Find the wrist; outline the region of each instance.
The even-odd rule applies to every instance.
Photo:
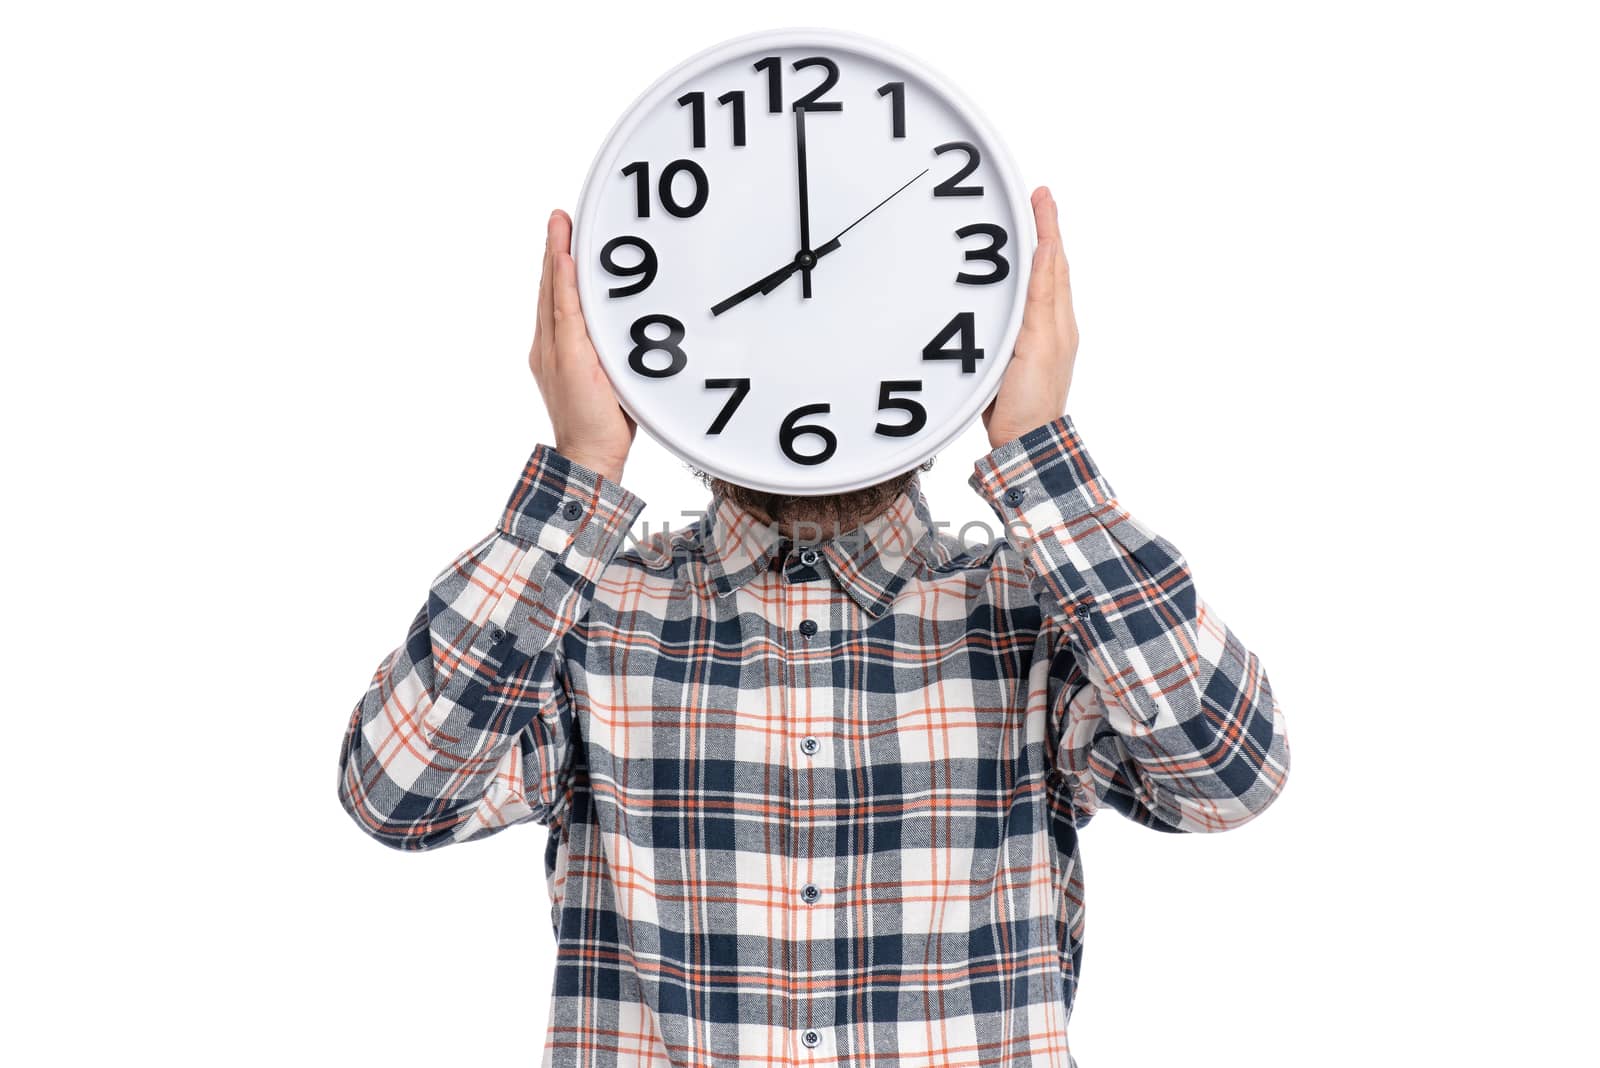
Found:
[[[558,441],[556,445],[556,451],[573,463],[586,468],[613,482],[620,483],[626,457],[610,457],[600,453],[578,447],[567,448]]]
[[[1052,422],[1055,417],[1045,417],[1037,420],[1026,419],[988,428],[988,438],[991,449],[997,448],[1010,442],[1017,440],[1030,430]]]

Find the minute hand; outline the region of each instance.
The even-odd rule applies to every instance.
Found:
[[[929,168],[925,168],[883,199],[862,215],[839,232],[830,240],[816,250],[818,256],[824,254],[824,249],[831,251],[839,247],[839,240],[848,232],[901,193],[913,183],[928,173]]]
[[[802,250],[793,261],[766,275],[711,307],[712,316],[719,316],[739,304],[758,294],[764,295],[772,292],[797,270],[814,265],[816,261],[841,247],[841,238],[852,229],[928,172],[925,168],[822,245],[810,252]]]
[[[898,188],[828,241],[813,251],[813,259],[817,260],[841,247],[841,238],[850,230],[887,203],[917,180],[928,172],[927,168]],[[797,261],[769,275],[755,285],[762,294],[770,293],[801,265]]]
[[[804,124],[805,108],[797,103],[794,108],[796,131],[797,182],[800,234],[800,249],[804,251],[810,249],[810,229],[808,183],[807,149]],[[802,296],[809,299],[812,295],[810,265],[799,265],[802,272]]]

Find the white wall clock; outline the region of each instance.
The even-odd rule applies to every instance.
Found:
[[[595,158],[575,217],[575,255],[582,304],[593,342],[626,410],[647,432],[690,463],[736,483],[771,491],[818,495],[861,488],[913,467],[943,447],[975,419],[997,390],[1020,326],[1034,237],[1029,205],[1003,144],[971,104],[927,66],[879,42],[836,31],[799,29],[756,34],[720,44],[684,62],[657,81],[621,117]]]

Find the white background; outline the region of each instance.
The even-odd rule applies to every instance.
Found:
[[[1592,1014],[1596,562],[1589,492],[1596,357],[1596,36],[1583,5],[1543,3],[867,4],[816,0],[800,12],[743,3],[511,4],[7,4],[0,19],[0,348],[5,358],[7,744],[6,1062],[20,1064],[536,1064],[552,962],[541,828],[420,855],[394,853],[361,836],[335,802],[337,750],[349,711],[445,563],[491,528],[527,452],[550,432],[525,364],[543,223],[552,206],[572,206],[592,153],[621,109],[663,69],[723,36],[798,21],[883,36],[945,71],[976,100],[1007,140],[1027,180],[1058,192],[1084,339],[1069,408],[1122,503],[1186,552],[1202,593],[1260,657],[1287,712],[1294,765],[1286,795],[1258,822],[1217,838],[1161,836],[1103,814],[1084,833],[1090,927],[1072,1043],[1083,1066],[1593,1063]],[[677,461],[642,440],[625,475],[657,523],[705,500]],[[957,523],[989,515],[964,480],[986,444],[974,428],[926,476],[934,512]]]

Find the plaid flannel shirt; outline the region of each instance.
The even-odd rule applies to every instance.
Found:
[[[397,849],[421,850],[483,838],[522,821],[549,826],[546,866],[557,949],[544,1066],[862,1065],[895,1068],[1073,1064],[1066,1031],[1081,964],[1084,913],[1077,831],[1102,806],[1162,831],[1221,831],[1251,820],[1282,791],[1289,763],[1282,715],[1258,659],[1201,598],[1180,551],[1124,511],[1066,415],[985,455],[970,479],[1007,531],[978,549],[935,527],[916,481],[881,517],[845,538],[791,549],[771,527],[721,497],[696,524],[624,545],[643,502],[623,488],[542,445],[534,450],[497,526],[437,576],[403,643],[382,662],[349,721],[340,758],[339,801],[364,833]]]

